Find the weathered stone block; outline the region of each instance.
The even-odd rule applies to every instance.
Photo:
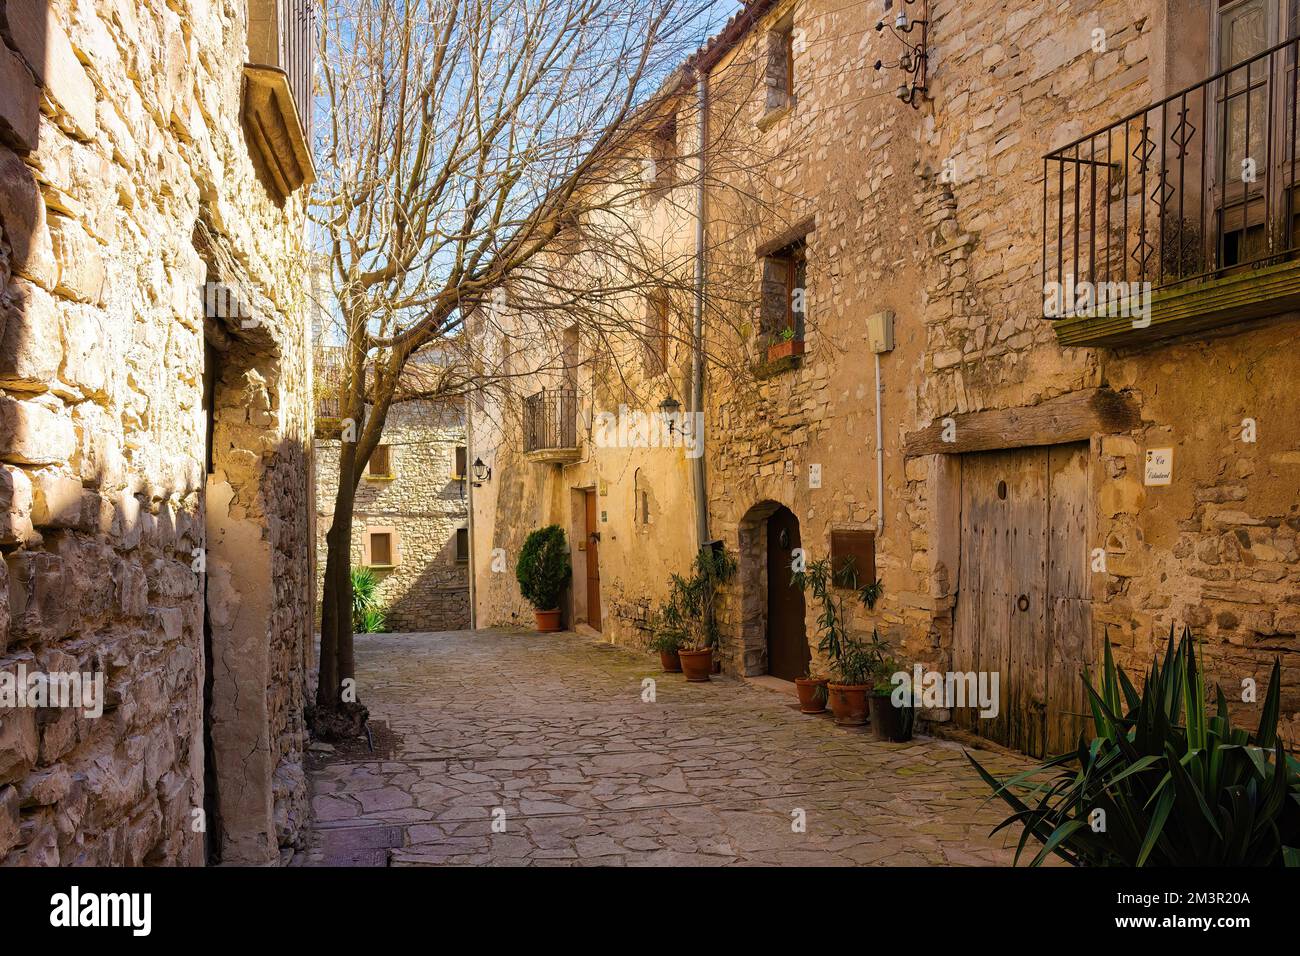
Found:
[[[3,331],[0,335],[0,387],[24,391],[45,391],[57,373],[62,356],[59,309],[53,297],[36,285],[21,279],[14,282],[9,297],[8,307],[4,308]]]
[[[33,492],[28,475],[20,468],[10,465],[0,465],[0,544],[10,545],[19,543],[30,537],[33,529],[30,516],[33,503]],[[0,639],[0,652],[5,643]]]
[[[0,721],[0,784],[22,780],[37,760],[39,739],[35,711],[27,708],[6,709],[4,719]]]
[[[97,244],[77,222],[59,215],[50,218],[49,227],[55,257],[60,266],[59,280],[55,291],[62,295],[80,302],[102,305],[106,274],[103,257]]]
[[[40,91],[21,59],[5,47],[0,44],[0,140],[23,153],[29,152],[36,145],[39,127],[39,111]]]
[[[56,555],[40,551],[18,551],[6,557],[9,582],[10,626],[10,639],[17,641],[35,641],[64,636],[71,622],[73,609],[71,603],[73,596],[68,587],[63,559]]]
[[[31,248],[31,239],[39,218],[38,208],[44,206],[31,171],[15,153],[0,146],[0,225],[11,248],[13,267],[20,272],[28,260]]]
[[[60,527],[69,528],[77,526],[81,517],[82,501],[82,484],[79,479],[48,470],[42,470],[33,474],[33,488],[32,523],[38,527]]]
[[[0,858],[4,857],[13,847],[17,843],[19,836],[19,804],[17,788],[13,786],[0,787]]]
[[[110,378],[107,357],[110,353],[103,319],[95,308],[65,308],[62,319],[63,361],[61,376],[63,380],[79,389],[89,398],[104,396]]]
[[[77,58],[65,32],[53,17],[47,17],[44,40],[44,84],[46,97],[45,112],[62,128],[82,140],[92,140],[97,130],[96,117],[96,94],[94,86],[81,63]]]
[[[75,437],[71,421],[61,417],[43,406],[27,401],[20,401],[8,396],[0,396],[0,460],[23,464],[53,464],[67,461],[72,455],[75,445]]]

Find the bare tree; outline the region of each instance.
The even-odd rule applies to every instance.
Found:
[[[312,213],[323,238],[343,359],[339,371],[340,475],[327,544],[316,724],[323,733],[350,733],[364,720],[364,708],[344,694],[345,683],[355,675],[351,621],[350,548],[355,491],[394,401],[450,397],[510,376],[510,371],[484,359],[482,348],[499,304],[530,315],[527,325],[511,324],[514,346],[534,354],[561,354],[556,330],[582,316],[601,339],[646,334],[632,301],[651,286],[690,294],[690,253],[653,238],[634,221],[663,172],[646,160],[644,135],[662,135],[665,117],[688,87],[680,65],[704,37],[716,6],[713,0],[332,0],[321,8],[319,96],[328,104]],[[580,246],[599,248],[599,255],[566,272],[563,264]],[[442,357],[437,363],[419,360],[431,351]]]

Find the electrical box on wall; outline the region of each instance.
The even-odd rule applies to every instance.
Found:
[[[890,309],[868,316],[868,340],[872,352],[878,354],[892,351],[894,347],[894,314]]]

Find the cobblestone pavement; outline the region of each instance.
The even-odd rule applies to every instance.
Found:
[[[398,738],[382,760],[317,754],[311,776],[315,820],[307,850],[294,861],[299,865],[970,865],[1010,863],[1015,837],[987,837],[1004,805],[984,803],[987,792],[955,743],[922,737],[906,744],[877,743],[866,729],[839,728],[826,716],[801,715],[793,698],[728,677],[697,685],[660,672],[656,660],[572,634],[547,635],[479,631],[358,637],[358,684],[363,702]],[[999,774],[1024,765],[1003,754],[982,750],[978,759]],[[655,679],[656,702],[642,702],[642,680]],[[504,811],[505,832],[493,832],[493,813]],[[806,817],[806,832],[793,832],[797,809]]]

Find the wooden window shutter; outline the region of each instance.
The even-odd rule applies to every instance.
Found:
[[[779,257],[768,257],[763,260],[763,270],[760,294],[760,331],[765,334],[776,334],[786,327],[787,314],[789,305],[791,270],[789,260]]]
[[[831,558],[835,587],[850,587],[850,583],[840,580],[850,565],[857,579],[856,587],[862,587],[876,582],[875,549],[875,532],[867,530],[831,530]]]
[[[457,479],[464,479],[468,473],[467,466],[467,447],[458,445],[455,449],[455,453],[453,477]]]

